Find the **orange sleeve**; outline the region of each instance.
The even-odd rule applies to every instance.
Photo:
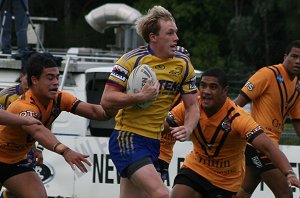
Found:
[[[79,100],[73,95],[67,92],[64,91],[60,92],[61,96],[60,96],[57,98],[58,102],[62,103],[60,105],[60,109],[64,111],[71,112],[71,111],[75,104],[76,105]],[[62,98],[59,98],[60,97]]]
[[[270,79],[274,79],[271,77],[275,74],[272,74],[272,71],[266,68],[259,69],[254,75],[249,78],[249,79],[243,87],[241,91],[246,94],[249,98],[249,99],[253,100],[257,97],[258,97],[265,91],[268,86],[269,82],[270,84]],[[266,77],[267,76],[269,77]]]

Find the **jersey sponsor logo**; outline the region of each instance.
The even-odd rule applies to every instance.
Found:
[[[223,159],[218,160],[211,158],[203,158],[197,151],[196,154],[198,156],[199,162],[200,163],[209,167],[222,168],[228,167],[227,168],[231,166],[231,164],[229,160],[221,160]]]
[[[249,132],[245,134],[245,138],[248,139],[255,133],[260,130],[262,130],[261,126],[258,126]]]
[[[27,111],[23,111],[19,113],[19,115],[25,117],[25,116],[29,116],[37,118],[38,117],[37,113],[34,112],[29,110],[25,110]]]
[[[246,86],[248,90],[251,91],[256,87],[249,81],[247,81],[245,85],[245,88]]]
[[[159,80],[160,85],[159,89],[161,90],[168,91],[172,91],[172,93],[174,93],[178,91],[180,86],[180,83],[179,82],[175,82],[164,80]]]

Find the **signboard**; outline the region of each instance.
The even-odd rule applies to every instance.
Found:
[[[36,169],[43,181],[48,194],[48,196],[57,196],[85,198],[96,197],[115,198],[119,197],[119,186],[120,180],[109,154],[108,149],[108,138],[92,137],[57,136],[61,142],[67,145],[71,148],[81,153],[90,154],[89,160],[92,164],[92,166],[88,168],[88,173],[81,173],[77,168],[74,172],[69,165],[65,161],[63,157],[47,150],[43,151],[45,165]],[[176,175],[186,155],[192,148],[192,143],[188,141],[189,142],[178,142],[174,147],[174,156],[170,165],[169,172],[169,177],[165,184],[171,189],[175,175]],[[297,146],[281,146],[282,151],[286,154],[294,170],[299,177],[300,165],[300,158],[296,156],[300,148]],[[266,185],[263,184],[258,187],[252,197],[272,197],[273,195]],[[293,188],[295,198],[300,196],[299,189]]]

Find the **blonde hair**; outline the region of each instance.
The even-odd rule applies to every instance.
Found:
[[[150,40],[149,35],[151,33],[158,34],[158,31],[159,33],[161,26],[160,28],[159,20],[164,20],[168,21],[169,20],[175,22],[175,21],[172,15],[168,10],[161,6],[154,6],[154,7],[148,10],[147,14],[138,19],[136,25],[136,29],[138,34],[139,34],[148,44]]]

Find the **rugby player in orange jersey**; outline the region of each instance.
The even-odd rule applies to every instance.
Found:
[[[265,132],[272,140],[278,146],[285,122],[288,117],[292,118],[292,123],[297,134],[300,135],[300,86],[298,76],[300,72],[300,40],[295,40],[290,43],[285,51],[283,63],[271,66],[264,67],[259,70],[249,79],[241,90],[239,96],[235,99],[235,103],[242,107],[252,101],[252,108],[251,115],[257,123],[263,127]],[[257,151],[251,145],[247,145],[245,154],[246,156],[246,175],[241,189],[238,193],[239,197],[248,198],[250,197],[260,182],[264,181],[272,191],[277,198],[292,198],[293,196],[292,190],[286,181],[286,177],[296,174],[292,170],[288,175],[284,175],[265,155]]]
[[[59,81],[59,70],[53,59],[46,53],[36,53],[29,58],[26,68],[27,72],[27,77],[29,90],[22,95],[17,100],[10,104],[7,110],[12,113],[32,119],[34,117],[40,120],[42,124],[35,124],[27,126],[0,126],[0,186],[3,186],[11,192],[21,197],[28,198],[36,198],[47,197],[46,191],[41,179],[32,167],[24,166],[27,162],[27,154],[37,141],[47,149],[61,155],[66,162],[70,165],[74,171],[76,166],[81,172],[87,172],[85,165],[91,165],[87,158],[90,156],[73,151],[65,145],[59,142],[49,129],[54,121],[63,110],[81,116],[91,119],[102,120],[110,118],[104,110],[101,105],[91,104],[81,101],[71,94],[64,91],[58,91]],[[116,111],[111,110],[109,112],[111,116]]]
[[[200,82],[200,96],[198,97],[200,114],[200,119],[197,126],[191,135],[191,139],[193,143],[193,150],[187,155],[179,172],[174,181],[171,198],[180,198],[184,197],[195,198],[214,198],[218,197],[227,198],[235,197],[242,183],[245,172],[244,151],[248,142],[267,155],[280,169],[283,174],[289,174],[292,169],[285,155],[281,152],[264,132],[260,125],[257,124],[249,114],[227,97],[228,89],[227,81],[225,73],[221,70],[216,68],[211,68],[203,73]],[[168,115],[165,124],[165,132],[167,132],[175,127],[181,127],[184,123],[185,108],[181,102]],[[161,158],[167,160],[170,164],[170,157],[168,161],[171,146],[161,145],[161,155],[165,154],[167,158]],[[286,178],[286,182],[295,186],[300,187],[300,183],[296,176],[294,175]],[[171,131],[174,141],[180,139],[182,133]]]

